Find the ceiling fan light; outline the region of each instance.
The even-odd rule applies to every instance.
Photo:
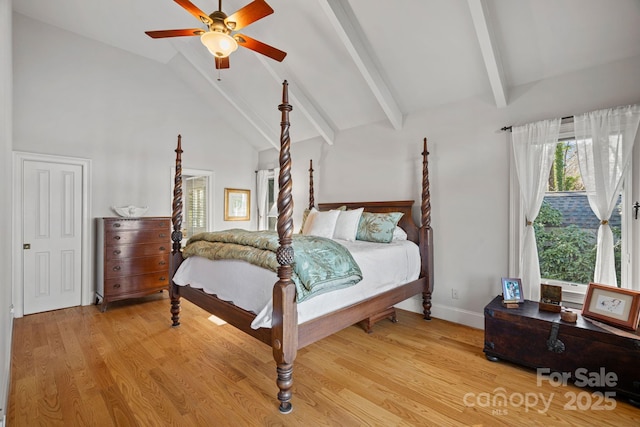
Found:
[[[201,37],[201,41],[214,56],[221,58],[227,57],[239,47],[235,39],[229,35],[218,31],[207,31]]]

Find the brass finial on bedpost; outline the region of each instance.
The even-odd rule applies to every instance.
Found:
[[[314,170],[312,164],[312,159],[310,159],[309,176],[309,202],[308,209],[310,210],[315,206],[314,193],[313,174]]]
[[[295,285],[291,279],[294,254],[292,243],[293,228],[292,213],[293,209],[292,192],[289,122],[289,113],[293,108],[288,102],[288,84],[285,79],[283,86],[282,103],[278,107],[282,114],[280,144],[280,162],[277,229],[280,243],[276,253],[277,260],[280,265],[278,269],[279,281],[274,285],[273,292],[272,341],[273,353],[277,366],[277,385],[279,389],[278,398],[280,402],[279,409],[281,413],[289,413],[292,409],[291,399],[293,379],[292,380],[293,362],[296,356],[298,343],[296,292]]]
[[[431,306],[432,308],[431,298],[433,290],[433,238],[431,226],[431,217],[430,188],[428,172],[428,160],[427,139],[425,136],[423,148],[422,193],[421,214],[420,241],[420,249],[422,262],[420,275],[427,280],[427,288],[423,295],[423,312],[425,320],[430,320]]]
[[[183,151],[181,147],[181,135],[178,135],[178,141],[176,151],[174,186],[172,208],[172,234],[171,232],[172,246],[170,264],[171,277],[173,277],[182,260],[181,248],[182,234],[182,210],[183,206],[182,197],[182,190],[181,155]],[[180,325],[179,319],[180,307],[180,297],[178,287],[171,281],[169,285],[171,306],[172,322],[172,326],[176,326]]]

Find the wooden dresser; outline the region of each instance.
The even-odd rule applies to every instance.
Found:
[[[108,302],[147,295],[168,288],[169,282],[169,256],[171,248],[171,217],[144,217],[142,218],[97,218],[97,264],[96,268],[97,284],[97,301],[102,300],[101,311],[105,312]]]

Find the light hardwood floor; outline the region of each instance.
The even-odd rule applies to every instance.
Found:
[[[27,316],[15,321],[8,426],[340,426],[528,426],[640,426],[640,410],[623,401],[601,402],[589,391],[570,386],[537,385],[535,371],[500,362],[487,362],[482,351],[484,332],[440,320],[424,321],[419,314],[399,311],[396,325],[385,320],[375,325],[371,336],[355,325],[299,351],[294,367],[294,411],[282,416],[277,409],[274,361],[269,347],[227,325],[219,326],[208,320],[208,314],[184,300],[181,327],[171,329],[168,299],[165,293],[134,301],[113,302],[104,314],[92,305]],[[571,410],[571,396],[579,397],[572,404],[583,409]]]

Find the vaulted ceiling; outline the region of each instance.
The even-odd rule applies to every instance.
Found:
[[[173,0],[13,0],[14,11],[42,22],[150,59],[169,66],[211,105],[212,113],[221,117],[259,150],[278,146],[280,83],[286,79],[290,84],[290,100],[294,108],[294,142],[319,137],[331,145],[339,133],[345,129],[382,121],[395,129],[401,129],[405,116],[418,111],[478,96],[500,109],[508,105],[513,88],[562,74],[640,55],[640,0],[266,0],[275,12],[243,29],[242,33],[287,52],[287,57],[280,63],[247,49],[240,48],[230,56],[231,68],[217,71],[212,56],[197,37],[151,39],[144,32],[148,30],[206,27]],[[229,15],[247,4],[250,0],[223,0],[222,10]],[[193,4],[208,14],[218,9],[218,0],[192,0]]]

